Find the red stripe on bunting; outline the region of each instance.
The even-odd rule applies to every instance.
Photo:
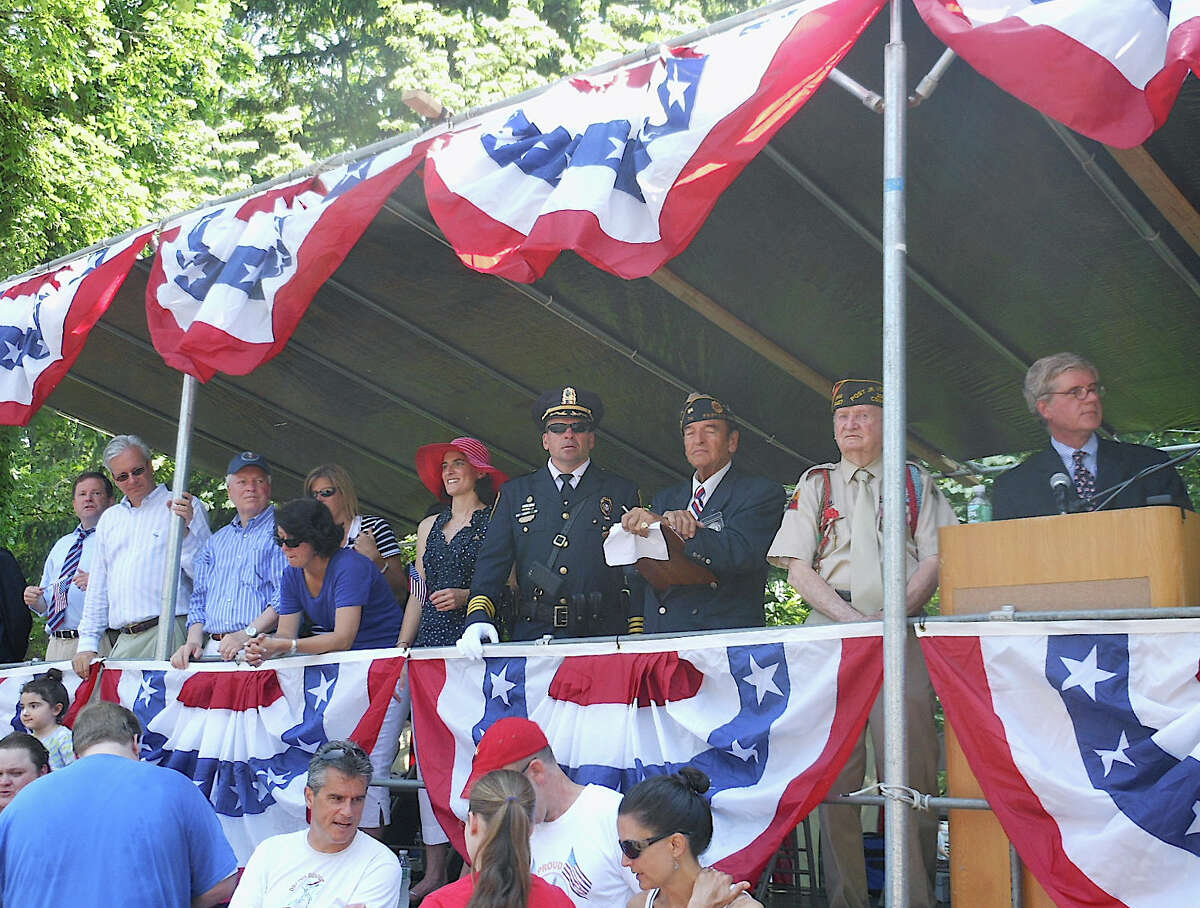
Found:
[[[815,763],[791,781],[785,789],[774,816],[765,830],[747,847],[720,860],[714,866],[740,879],[756,880],[788,833],[824,799],[844,767],[850,753],[862,735],[883,681],[882,637],[844,638],[838,674],[837,706],[824,750]]]
[[[1200,67],[1200,17],[1178,25],[1169,38],[1164,68],[1147,84],[1145,92],[1135,86],[1106,58],[1059,30],[1045,25],[1031,26],[1015,16],[974,28],[952,0],[915,0],[918,10],[932,31],[982,75],[1029,105],[1082,134],[1109,145],[1126,149],[1140,144],[1166,121],[1189,69]]]
[[[1013,760],[1005,729],[993,706],[990,687],[978,637],[924,637],[920,641],[931,677],[947,717],[992,809],[1021,858],[1058,906],[1065,908],[1121,908],[1124,904],[1099,887],[1066,856],[1059,827],[1027,783]]]
[[[703,681],[703,674],[689,662],[680,659],[677,652],[623,653],[599,656],[565,657],[548,689],[552,698],[584,706],[598,704],[665,705],[695,696]]]

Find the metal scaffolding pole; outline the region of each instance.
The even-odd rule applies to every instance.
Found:
[[[884,719],[884,783],[895,786],[907,785],[904,684],[907,623],[905,562],[906,538],[905,509],[895,504],[904,501],[906,411],[905,206],[907,82],[906,53],[902,31],[903,3],[893,0],[890,4],[890,38],[885,50],[884,68],[883,243],[883,348],[884,420],[883,499],[885,503],[883,537],[884,645],[883,715]],[[912,825],[912,809],[901,800],[889,799],[885,807],[885,905],[889,908],[909,908],[909,887],[903,862]]]
[[[174,517],[170,522],[168,531],[167,550],[161,607],[155,655],[159,661],[169,658],[174,649],[173,635],[178,593],[182,546],[187,527],[182,517]],[[179,499],[186,490],[190,464],[192,426],[197,382],[193,376],[185,374],[182,385],[175,457],[175,469],[172,488],[172,500]]]

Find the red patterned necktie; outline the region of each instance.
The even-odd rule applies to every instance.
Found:
[[[1084,464],[1085,452],[1077,449],[1073,454],[1073,479],[1076,492],[1089,511],[1093,509],[1094,503],[1092,499],[1096,490],[1094,477]]]
[[[690,505],[691,510],[696,518],[700,518],[703,507],[705,492],[704,486],[700,485],[697,489]]]

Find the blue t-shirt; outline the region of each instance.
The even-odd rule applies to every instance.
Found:
[[[118,904],[125,908],[188,908],[193,900],[235,872],[238,864],[211,805],[187,777],[176,771],[109,754],[92,754],[27,785],[0,815],[0,897],[4,906],[57,908],[63,905],[103,908]]]
[[[370,559],[358,552],[347,548],[334,553],[329,563],[320,593],[315,597],[310,594],[301,568],[288,567],[284,570],[278,612],[282,615],[302,612],[310,619],[316,632],[329,632],[334,629],[336,610],[343,607],[361,607],[362,611],[357,634],[350,650],[395,647],[399,635],[403,614],[384,576]]]

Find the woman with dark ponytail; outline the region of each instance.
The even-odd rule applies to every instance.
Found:
[[[472,873],[426,896],[422,903],[429,908],[573,908],[573,903],[565,893],[530,872],[531,860],[529,842],[533,824],[534,792],[531,783],[520,773],[509,770],[496,770],[486,774],[472,786],[464,836]]]
[[[652,777],[639,783],[624,796],[618,810],[617,825],[623,864],[634,873],[643,892],[631,899],[627,908],[723,908],[736,902],[737,908],[763,908],[745,892],[751,887],[748,882],[736,882],[727,874],[700,865],[698,858],[708,847],[713,833],[712,812],[703,794],[709,789],[709,777],[694,767],[684,767],[678,773]]]

